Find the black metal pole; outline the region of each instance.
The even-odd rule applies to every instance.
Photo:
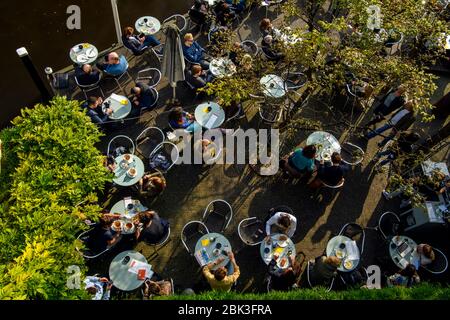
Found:
[[[48,102],[52,98],[52,94],[50,92],[42,79],[39,74],[30,57],[26,48],[23,47],[16,50],[17,53],[24,65],[36,86],[40,92],[42,99],[44,103]]]

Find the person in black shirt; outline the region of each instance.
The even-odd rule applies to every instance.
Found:
[[[331,186],[336,186],[343,182],[344,177],[344,173],[345,173],[347,169],[342,163],[342,159],[340,153],[334,152],[331,158],[332,165],[326,165],[323,159],[318,167],[318,173],[316,179],[308,186],[313,189],[317,189],[321,187],[325,184]]]
[[[113,110],[109,108],[105,109],[105,113],[103,112],[102,107],[103,103],[103,99],[99,97],[89,97],[87,101],[82,105],[85,109],[86,113],[91,119],[93,123],[100,125],[105,125],[105,124],[108,120],[109,115],[111,115],[112,111]]]
[[[138,214],[136,224],[137,222],[138,226],[135,237],[139,241],[143,241],[148,244],[156,244],[162,240],[166,234],[168,229],[168,224],[164,220],[160,218],[156,212],[152,211],[146,211]]]
[[[197,89],[205,87],[207,83],[212,81],[212,76],[209,72],[204,71],[200,65],[193,65],[191,69],[187,73],[187,78],[189,83]]]
[[[222,26],[226,26],[234,20],[236,16],[236,13],[231,9],[230,5],[226,3],[223,1],[219,1],[216,5],[214,9],[214,12],[216,16],[217,20],[220,24]]]
[[[264,53],[270,61],[278,62],[282,60],[284,58],[284,54],[281,52],[277,51],[274,45],[276,43],[272,35],[268,35],[263,38],[261,45]]]
[[[75,76],[79,85],[84,86],[88,86],[93,85],[99,82],[100,78],[100,73],[98,70],[94,70],[92,66],[88,64],[86,64],[81,67],[77,67],[75,71]]]
[[[132,98],[131,100],[133,104],[136,108],[134,109],[140,109],[138,110],[144,109],[153,108],[154,102],[155,104],[156,98],[154,92],[151,88],[151,87],[144,83],[140,82],[138,82],[135,87],[131,89]]]
[[[112,226],[113,222],[121,217],[119,215],[109,214],[103,214],[100,218],[99,224],[96,225],[96,229],[93,235],[89,240],[88,248],[96,254],[104,251],[108,248],[116,244],[120,239],[120,231],[113,231]]]

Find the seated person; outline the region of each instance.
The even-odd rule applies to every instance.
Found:
[[[262,19],[259,25],[260,30],[264,39],[267,35],[271,35],[274,38],[278,38],[281,34],[281,33],[278,29],[274,28],[270,19],[266,18]]]
[[[288,213],[278,212],[271,217],[269,219],[266,223],[266,241],[270,240],[270,235],[280,233],[287,235],[290,239],[294,236],[296,229],[297,225],[297,221],[296,217]]]
[[[156,281],[146,280],[144,284],[144,288],[143,293],[144,295],[144,299],[151,299],[152,297],[159,296],[171,296],[172,294],[172,290],[173,290],[171,281],[167,281],[165,280],[154,282]]]
[[[120,57],[116,52],[112,52],[105,56],[105,63],[96,65],[98,68],[103,71],[110,75],[115,76],[119,76],[123,74],[127,71],[129,66],[125,56],[121,55]]]
[[[310,273],[309,275],[310,277],[311,286],[328,285],[331,281],[337,274],[337,269],[341,264],[341,260],[334,256],[330,257],[322,256],[317,258],[316,258],[314,262],[311,266]]]
[[[93,276],[88,276],[84,281],[85,286],[85,290],[91,295],[92,295],[92,300],[98,300],[96,301],[105,300],[109,300],[110,298],[110,292],[113,284],[111,283],[109,279],[104,277],[102,278],[97,277]]]
[[[278,62],[284,58],[284,54],[281,52],[277,51],[274,47],[275,42],[274,41],[272,35],[268,35],[263,38],[261,46],[263,51],[269,60],[272,61]]]
[[[227,26],[235,19],[236,15],[236,14],[233,10],[230,5],[222,0],[220,0],[216,5],[214,9],[214,11],[217,20],[221,26]]]
[[[192,132],[197,132],[202,129],[200,125],[196,122],[194,116],[193,116],[186,112],[180,107],[177,107],[173,109],[169,115],[169,123],[170,125],[174,130],[179,129],[184,129],[189,132],[194,133]]]
[[[417,271],[421,266],[426,266],[432,263],[435,259],[435,254],[432,247],[430,245],[426,244],[421,244],[417,246],[416,252],[413,259],[413,263]]]
[[[314,145],[310,145],[305,147],[304,149],[300,148],[297,149],[287,157],[280,161],[280,167],[284,170],[286,174],[296,177],[301,175],[305,173],[312,173],[315,168],[316,147]]]
[[[209,72],[204,71],[200,65],[193,65],[189,71],[187,73],[187,81],[193,86],[197,89],[199,89],[205,87],[208,83],[212,81],[212,76]]]
[[[151,87],[144,83],[140,82],[138,82],[135,87],[131,89],[131,92],[132,98],[130,99],[133,105],[139,109],[139,110],[144,109],[154,108],[156,106],[154,106],[156,99],[154,92],[151,88]]]
[[[100,218],[100,222],[96,225],[95,230],[92,236],[89,240],[88,247],[91,250],[96,254],[100,253],[106,250],[107,248],[112,246],[119,242],[121,238],[121,231],[113,231],[112,226],[114,221],[120,218],[120,215],[108,214],[103,214]]]
[[[322,159],[318,168],[318,173],[316,178],[309,186],[310,188],[315,189],[319,188],[324,185],[324,183],[330,186],[336,186],[343,182],[344,174],[347,169],[345,165],[342,163],[342,159],[339,153],[336,152],[332,154],[331,161],[333,165],[325,165],[324,159]]]
[[[245,9],[247,5],[247,0],[226,0],[226,2],[230,7],[232,10],[238,14],[241,14]]]
[[[105,115],[102,109],[103,102],[103,99],[99,97],[89,97],[87,101],[86,101],[83,106],[84,108],[85,106],[87,115],[91,118],[91,120],[94,124],[103,125],[109,120],[108,116],[112,114],[112,109],[109,108],[105,110],[106,114]]]
[[[182,47],[184,55],[190,62],[199,64],[203,67],[202,68],[206,70],[209,69],[209,63],[205,58],[205,53],[204,55],[205,50],[195,41],[194,40],[193,36],[191,33],[187,33],[184,37],[184,43]]]
[[[136,232],[135,236],[138,241],[143,241],[149,244],[156,244],[162,240],[167,233],[168,228],[168,224],[164,221],[159,216],[156,212],[152,211],[146,211],[138,214],[135,218],[135,223],[138,227],[136,228]]]
[[[212,269],[219,264],[224,260],[224,258],[220,258],[214,262],[207,265],[203,268],[203,274],[213,290],[223,292],[229,292],[234,284],[240,276],[240,270],[236,262],[233,252],[229,252],[229,256],[231,265],[227,268],[225,267],[221,267],[212,272]],[[231,268],[235,271],[231,274],[233,275],[228,275]]]
[[[152,174],[146,174],[139,182],[139,192],[141,195],[152,196],[157,196],[163,192],[165,190],[166,186],[166,180],[162,177],[161,177],[159,173],[156,173]]]
[[[104,159],[104,165],[107,170],[112,173],[113,172],[115,171],[116,167],[116,165],[114,157],[110,155],[111,156],[105,156]]]
[[[414,265],[410,264],[406,267],[406,268],[390,276],[386,279],[386,283],[388,287],[401,286],[406,287],[410,287],[416,284],[420,283],[420,278],[417,273],[416,267]]]
[[[194,21],[197,24],[204,26],[209,26],[211,23],[211,17],[209,11],[209,6],[208,2],[201,0],[195,0],[194,5],[189,11],[189,16],[193,22]]]
[[[295,256],[289,256],[288,259],[289,259],[290,267],[285,269],[280,269],[275,267],[277,263],[274,259],[269,265],[269,274],[271,277],[271,289],[279,291],[287,291],[291,289],[297,282],[297,280],[301,272],[301,265],[295,261]]]
[[[403,85],[401,85],[394,90],[390,90],[387,94],[380,98],[375,98],[377,103],[374,109],[374,119],[367,123],[366,126],[367,127],[374,125],[379,122],[385,119],[386,116],[397,110],[403,106],[406,101],[405,97],[406,87]]]
[[[375,155],[373,161],[378,161],[382,157],[387,157],[379,163],[378,167],[382,168],[381,167],[395,160],[400,156],[404,156],[411,155],[416,148],[417,150],[417,145],[414,144],[420,140],[420,136],[416,133],[412,133],[402,132],[399,137],[397,141],[395,141],[386,151],[381,151]]]
[[[132,51],[134,55],[138,56],[143,54],[146,49],[160,45],[160,42],[154,37],[150,35],[134,35],[134,28],[130,27],[126,27],[123,32],[122,39],[124,46]]]
[[[87,64],[86,64],[81,67],[77,67],[75,71],[75,76],[78,82],[81,86],[90,86],[98,83],[100,79],[100,72],[96,70],[93,69],[91,65]]]

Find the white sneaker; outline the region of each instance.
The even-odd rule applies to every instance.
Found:
[[[391,197],[390,197],[388,192],[385,190],[383,190],[382,193],[385,199],[389,201],[390,199],[391,201]]]

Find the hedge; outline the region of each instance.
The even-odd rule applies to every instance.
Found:
[[[101,132],[81,110],[78,102],[57,96],[47,106],[38,105],[31,109],[23,109],[21,115],[12,121],[13,127],[5,129],[0,133],[0,138],[3,142],[3,152],[0,193],[0,299],[77,299],[85,297],[84,290],[68,290],[67,283],[69,266],[76,265],[85,271],[83,258],[76,250],[76,235],[86,228],[83,220],[97,218],[101,209],[96,205],[90,205],[97,202],[96,192],[102,189],[110,177],[102,162],[102,155],[95,147],[101,136]]]

